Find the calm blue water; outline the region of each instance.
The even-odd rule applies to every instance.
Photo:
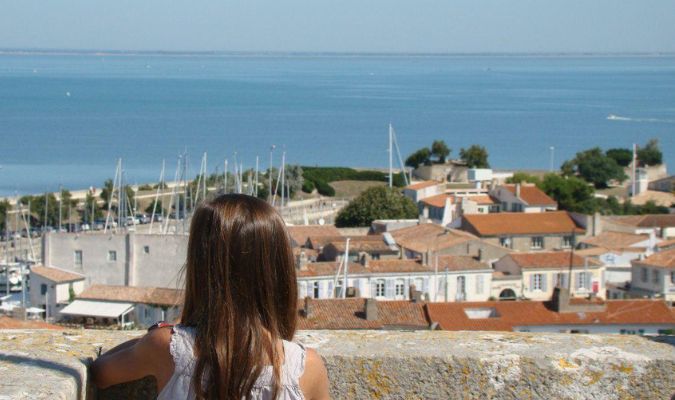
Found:
[[[0,55],[0,195],[56,190],[61,185],[73,189],[97,186],[114,174],[116,158],[123,157],[128,183],[157,180],[163,158],[167,161],[167,174],[172,178],[178,153],[187,148],[196,173],[202,152],[208,151],[211,172],[236,153],[246,168],[253,165],[257,154],[266,167],[271,144],[276,144],[275,165],[284,146],[290,163],[379,167],[387,166],[387,125],[394,123],[403,156],[437,138],[444,139],[457,155],[461,147],[477,143],[487,146],[493,167],[548,169],[551,145],[555,147],[556,166],[579,150],[593,146],[626,147],[658,137],[668,163],[675,163],[675,58],[429,57],[360,57],[114,56]],[[607,120],[609,113],[626,119]]]

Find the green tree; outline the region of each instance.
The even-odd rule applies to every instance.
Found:
[[[157,204],[155,207],[155,202],[154,200],[147,206],[145,210],[144,210],[146,214],[151,215],[152,215],[153,211],[154,210],[156,214],[162,214],[162,210],[163,206],[162,201],[161,199],[157,199]]]
[[[650,139],[644,147],[638,148],[637,157],[641,166],[652,165],[659,165],[662,163],[662,159],[663,155],[659,147],[658,140],[656,139]]]
[[[403,195],[397,190],[379,186],[370,188],[363,192],[338,213],[336,220],[336,226],[341,227],[363,227],[370,226],[373,220],[378,219],[406,219],[417,218],[418,214],[418,210],[413,201]]]
[[[409,167],[416,168],[420,165],[429,164],[431,156],[431,152],[428,148],[424,147],[424,148],[419,149],[410,155],[405,161],[405,165]]]
[[[530,183],[534,184],[538,186],[541,185],[541,180],[539,177],[522,172],[516,172],[513,176],[506,179],[506,183],[512,184],[519,183]]]
[[[94,221],[103,217],[103,213],[102,209],[98,205],[96,197],[90,192],[88,192],[85,198],[82,211],[82,218],[84,222],[91,223]]]
[[[566,161],[561,168],[564,175],[570,176],[577,175],[593,185],[597,188],[607,188],[609,180],[615,180],[622,181],[627,178],[623,170],[615,160],[605,155],[599,147],[596,147],[591,149],[577,153],[574,159]]]
[[[541,183],[540,188],[557,202],[560,209],[579,212],[592,213],[596,210],[596,205],[594,197],[594,189],[587,182],[575,177],[565,177],[551,173],[545,175]]]
[[[606,156],[615,160],[619,166],[623,167],[627,167],[632,161],[633,155],[631,150],[623,148],[613,148],[615,149],[610,149],[606,151]]]
[[[473,145],[466,149],[462,148],[460,151],[460,159],[466,163],[469,168],[489,168],[490,166],[488,160],[488,153],[485,147],[478,145]]]
[[[7,220],[7,217],[8,213],[11,208],[10,202],[6,200],[2,200],[1,202],[0,200],[0,226],[2,230],[6,230],[7,226],[6,224]]]
[[[446,159],[452,151],[443,140],[436,140],[432,143],[431,150],[431,155],[435,157],[439,163],[445,163]]]

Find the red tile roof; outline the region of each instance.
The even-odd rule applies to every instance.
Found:
[[[444,330],[512,331],[514,327],[523,326],[566,325],[585,325],[602,324],[606,325],[625,324],[668,324],[675,325],[675,315],[670,307],[664,301],[644,300],[614,300],[605,302],[606,306],[605,311],[597,312],[579,312],[559,313],[551,309],[548,302],[522,301],[447,303],[427,303],[426,307],[430,321],[439,323],[440,328]],[[491,318],[470,319],[465,312],[466,309],[480,309],[493,308],[498,316]]]
[[[441,194],[433,196],[427,197],[421,200],[422,203],[432,207],[439,208],[444,208],[446,204],[446,200],[449,199],[452,201],[454,200],[454,196],[447,194]]]
[[[603,247],[609,249],[620,249],[631,246],[637,243],[645,241],[649,239],[649,235],[641,235],[623,232],[605,231],[598,235],[586,237],[579,241],[581,243],[597,247]]]
[[[643,228],[647,228],[656,227],[660,228],[669,227],[675,227],[675,214],[649,214],[647,215],[623,216],[616,216],[606,217],[609,221],[625,225]]]
[[[111,301],[137,303],[150,304],[166,306],[178,306],[182,304],[183,298],[183,290],[175,289],[151,287],[120,286],[112,285],[92,285],[80,294],[77,298],[82,299]]]
[[[448,271],[460,271],[483,270],[490,270],[491,268],[486,262],[482,262],[471,256],[442,255],[438,257],[438,265],[439,271],[443,271],[447,268]],[[435,263],[435,259],[432,259],[431,263]]]
[[[422,265],[418,260],[403,260],[393,259],[391,260],[370,260],[367,267],[357,263],[349,262],[349,274],[355,274],[364,275],[382,273],[413,273],[417,272],[422,273],[432,271],[429,267]],[[297,270],[297,277],[308,277],[333,276],[336,274],[340,264],[339,262],[316,262],[306,264],[306,270]]]
[[[30,268],[31,274],[35,274],[56,283],[64,283],[86,279],[83,275],[60,269],[51,267],[47,267],[39,265],[35,265]]]
[[[466,196],[467,199],[477,203],[477,204],[482,205],[488,205],[495,204],[494,200],[488,195],[478,195],[474,196]]]
[[[442,184],[440,183],[442,182],[432,181],[423,181],[415,183],[414,183],[407,186],[403,189],[416,190],[420,190],[425,188],[434,186]]]
[[[336,237],[340,236],[339,230],[333,225],[300,225],[296,226],[287,226],[287,230],[295,246],[302,246],[306,243],[308,238],[312,236],[317,237],[329,236]]]
[[[557,206],[557,203],[550,197],[536,186],[532,185],[520,184],[520,199],[527,203],[528,205],[547,206]],[[513,185],[503,185],[503,187],[510,192],[515,195],[516,193],[516,185],[512,184]]]
[[[395,230],[391,234],[399,246],[413,251],[419,253],[425,253],[428,251],[440,250],[473,240],[477,240],[478,238],[469,233],[453,229],[448,229],[436,224],[425,223]]]
[[[661,268],[668,269],[675,269],[675,249],[670,249],[655,253],[641,261],[636,260],[631,262],[635,265],[639,265],[644,266]]]
[[[569,268],[571,259],[571,252],[534,252],[530,253],[512,253],[503,257],[510,258],[521,268]],[[588,258],[584,262],[584,258],[576,254],[575,253],[573,260],[573,268],[583,268],[586,262],[589,267],[601,266],[603,264],[594,258]]]
[[[578,227],[569,215],[563,211],[556,212],[530,213],[501,213],[464,215],[462,219],[462,228],[479,236],[523,235],[542,234],[570,234],[573,230],[578,233],[582,233],[585,231]]]
[[[409,301],[377,301],[378,318],[371,321],[365,320],[365,298],[351,298],[349,299],[325,299],[319,300],[313,299],[309,300],[311,311],[309,316],[305,316],[304,309],[304,300],[298,301],[298,329],[305,330],[351,329],[383,329],[388,327],[393,328],[405,328],[428,329],[429,324],[424,309],[423,303],[413,303]]]
[[[379,234],[380,235],[350,236],[350,253],[363,252],[397,253],[397,249],[392,249],[385,243],[383,235]],[[346,243],[347,237],[344,237],[337,240],[332,239],[323,246],[332,245],[339,252],[344,252],[346,249]]]

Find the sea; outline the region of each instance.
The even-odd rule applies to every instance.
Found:
[[[388,168],[388,126],[393,126],[401,157],[442,138],[452,149],[451,157],[457,157],[461,149],[477,143],[487,148],[492,168],[550,170],[583,149],[598,146],[604,149],[644,144],[651,138],[658,138],[666,163],[675,166],[675,55],[634,56],[458,55],[262,54],[226,54],[37,53],[0,51],[0,197],[54,191],[61,187],[73,190],[101,186],[104,180],[113,177],[118,159],[122,159],[125,181],[131,184],[157,181],[164,161],[168,181],[174,178],[178,157],[188,157],[191,173],[196,175],[205,151],[209,172],[222,172],[227,158],[230,170],[235,162],[245,168],[269,166],[270,153],[275,167],[279,165],[283,152],[289,164]]]

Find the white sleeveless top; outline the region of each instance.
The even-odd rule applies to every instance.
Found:
[[[194,371],[195,359],[193,350],[195,338],[195,328],[175,324],[170,343],[170,352],[173,358],[175,366],[174,372],[167,384],[159,394],[158,400],[184,400],[195,399],[195,394],[191,384]],[[273,370],[271,365],[264,368],[253,387],[251,398],[255,400],[305,400],[299,385],[299,380],[304,371],[306,350],[302,345],[283,340],[284,360],[281,372],[281,386],[277,399],[272,399],[273,381]]]

